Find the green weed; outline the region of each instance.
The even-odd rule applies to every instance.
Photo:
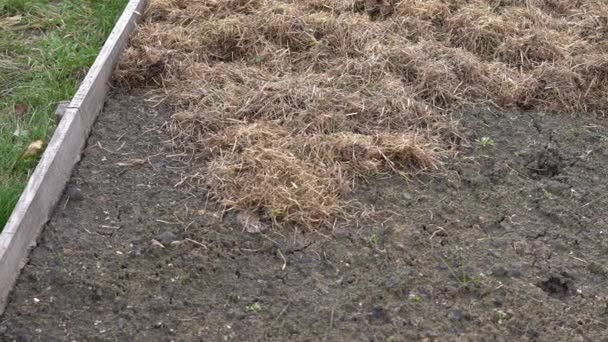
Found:
[[[481,148],[486,148],[495,146],[496,143],[495,142],[492,138],[484,136],[475,140],[478,146],[483,147]]]
[[[246,312],[258,312],[262,310],[262,306],[259,303],[255,302],[257,303],[253,303],[246,306],[245,309]]]
[[[370,246],[377,249],[380,241],[380,237],[378,233],[377,232],[373,232],[368,239],[368,242]]]

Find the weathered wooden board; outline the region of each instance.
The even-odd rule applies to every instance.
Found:
[[[146,0],[131,0],[106,41],[98,56],[69,105],[69,108],[75,108],[80,110],[81,114],[87,116],[88,120],[94,119],[103,106],[109,86],[109,81],[113,70],[122,52],[127,45],[130,34],[134,29],[140,16],[144,9],[147,2]]]

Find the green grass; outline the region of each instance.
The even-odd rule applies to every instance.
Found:
[[[0,228],[4,226],[36,163],[31,160],[22,160],[21,156],[29,144],[36,140],[49,141],[54,125],[53,114],[58,102],[71,99],[77,89],[77,85],[93,62],[99,50],[128,0],[65,0],[61,1],[27,0],[0,0]],[[26,112],[19,116],[15,107],[27,108]],[[14,134],[17,130],[21,132],[18,136]]]

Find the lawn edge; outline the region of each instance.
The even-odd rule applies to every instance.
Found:
[[[109,80],[120,55],[126,46],[130,35],[135,29],[148,0],[130,0],[77,91],[55,131],[49,144],[28,182],[0,236],[0,315],[4,312],[11,291],[21,270],[25,266],[30,250],[35,246],[39,235],[48,220],[70,177],[74,166],[78,161],[91,128],[103,106],[109,87]]]

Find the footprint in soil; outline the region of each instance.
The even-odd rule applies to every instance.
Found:
[[[531,159],[526,166],[530,173],[533,175],[544,177],[552,177],[557,176],[560,172],[564,162],[563,158],[560,154],[558,149],[554,146],[548,145],[540,151],[531,157]]]
[[[390,323],[390,319],[389,315],[386,310],[382,307],[378,306],[376,306],[368,316],[369,320],[371,324],[385,324]]]
[[[564,298],[569,296],[573,294],[573,286],[571,280],[558,276],[552,276],[547,279],[536,284],[540,288],[550,296],[560,298]]]

